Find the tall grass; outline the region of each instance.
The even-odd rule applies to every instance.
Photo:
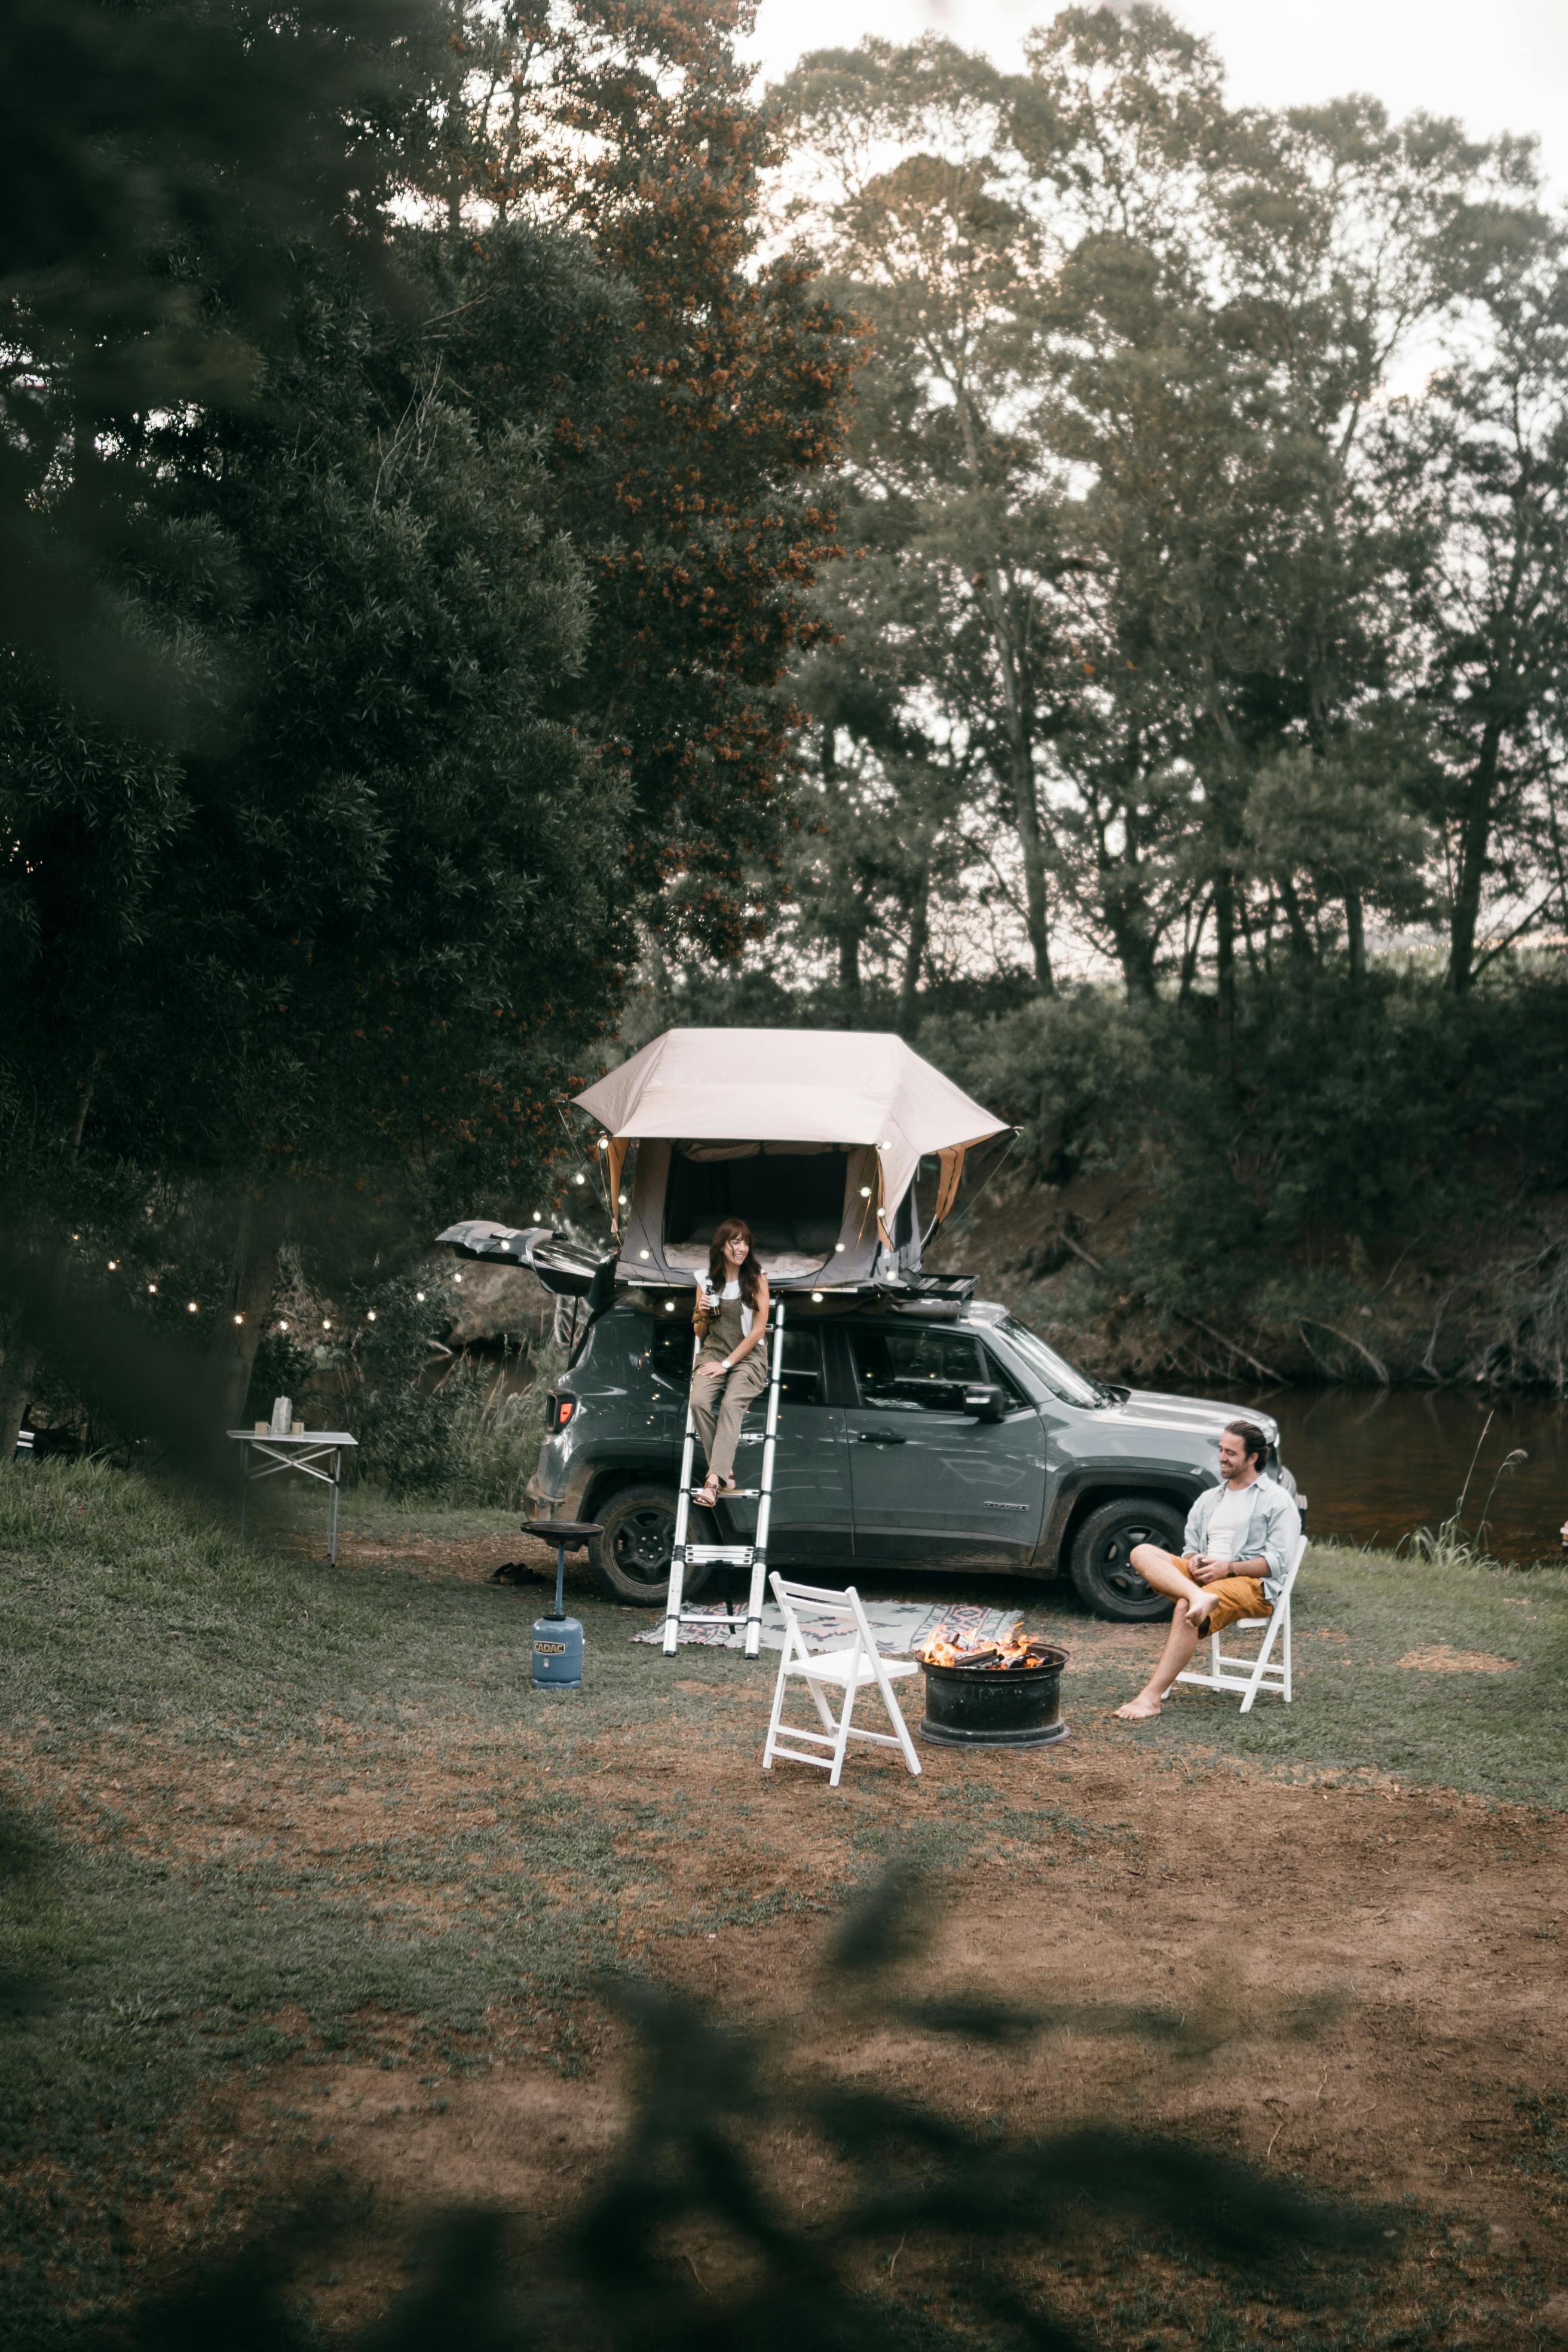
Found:
[[[447,1491],[451,1499],[486,1507],[521,1510],[543,1435],[546,1396],[565,1366],[565,1349],[549,1338],[531,1349],[526,1385],[517,1385],[517,1370],[467,1360],[455,1366],[441,1387],[452,1402],[450,1430],[451,1473]]]
[[[1517,1446],[1505,1454],[1494,1471],[1473,1538],[1466,1533],[1464,1514],[1479,1458],[1496,1413],[1489,1412],[1477,1443],[1455,1510],[1436,1529],[1422,1527],[1408,1538],[1411,1555],[1426,1564],[1447,1567],[1500,1567],[1486,1548],[1490,1509],[1500,1484],[1529,1458],[1527,1450]]]

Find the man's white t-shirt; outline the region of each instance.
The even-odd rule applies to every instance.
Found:
[[[1205,1547],[1208,1557],[1223,1560],[1236,1559],[1241,1531],[1250,1517],[1253,1501],[1252,1488],[1250,1485],[1238,1490],[1227,1486],[1210,1520]]]

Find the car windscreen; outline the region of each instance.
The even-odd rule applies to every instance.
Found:
[[[1063,1402],[1082,1407],[1094,1407],[1101,1402],[1094,1386],[1034,1333],[1011,1317],[1005,1317],[995,1328],[1024,1364],[1042,1381],[1051,1394]]]

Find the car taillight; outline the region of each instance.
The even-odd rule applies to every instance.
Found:
[[[552,1393],[547,1400],[547,1424],[552,1431],[560,1431],[568,1424],[576,1409],[576,1399]]]

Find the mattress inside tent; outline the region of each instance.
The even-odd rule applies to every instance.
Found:
[[[784,1277],[815,1276],[828,1266],[842,1238],[874,1227],[874,1211],[854,1182],[866,1156],[863,1150],[837,1144],[693,1140],[674,1145],[663,1200],[662,1253],[667,1266],[685,1272],[705,1272],[714,1232],[726,1218],[739,1216],[749,1224],[759,1256],[772,1274]],[[903,1221],[912,1223],[912,1203]]]

